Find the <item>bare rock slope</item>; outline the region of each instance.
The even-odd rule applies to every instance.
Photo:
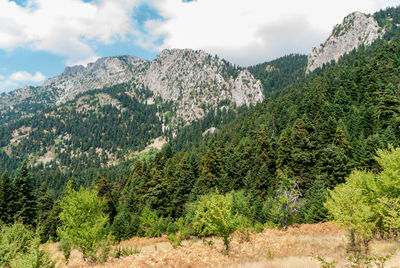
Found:
[[[162,51],[158,57],[151,62],[147,71],[137,77],[136,82],[141,88],[150,90],[154,95],[154,97],[160,97],[163,102],[173,102],[174,104],[176,115],[173,122],[174,125],[191,123],[189,122],[203,117],[206,113],[216,108],[221,102],[226,101],[234,104],[238,106],[254,104],[263,100],[262,87],[261,82],[257,80],[246,70],[237,70],[237,77],[235,78],[230,74],[231,69],[226,62],[210,55],[203,51],[196,51],[189,49],[174,49]]]
[[[353,12],[344,18],[343,22],[335,26],[331,34],[326,41],[318,46],[314,47],[308,57],[307,73],[314,70],[333,60],[337,62],[343,55],[362,45],[369,45],[377,39],[383,36],[384,30],[380,28],[376,20],[370,15],[359,12]]]

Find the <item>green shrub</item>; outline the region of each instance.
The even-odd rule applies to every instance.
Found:
[[[59,244],[59,250],[61,250],[62,251],[66,262],[68,262],[71,252],[71,245],[69,241],[70,240],[65,239],[61,239],[60,243]]]
[[[203,236],[214,235],[222,238],[225,246],[226,253],[229,253],[230,236],[232,233],[239,229],[250,226],[250,221],[244,216],[239,214],[237,210],[234,213],[233,206],[234,193],[230,193],[225,195],[221,195],[217,193],[212,193],[204,196],[200,196],[197,201],[188,206],[187,215],[187,220],[192,226],[194,233],[198,236]]]
[[[175,228],[172,218],[168,218],[158,217],[155,211],[151,210],[149,207],[145,207],[142,211],[141,215],[139,216],[140,224],[140,229],[138,233],[139,235],[147,237],[159,237],[163,234],[173,233]]]
[[[103,213],[105,205],[104,199],[98,198],[98,192],[95,190],[91,190],[83,188],[76,192],[72,187],[68,187],[67,193],[60,202],[61,212],[59,216],[61,223],[57,230],[57,233],[61,239],[68,240],[71,244],[71,246],[80,249],[85,259],[89,257],[95,259],[96,252],[100,249],[99,246],[107,239],[106,235],[106,225],[108,222],[108,217]]]
[[[34,238],[34,233],[28,229],[26,229],[22,223],[16,223],[10,226],[4,225],[0,227],[0,267],[34,267],[32,268],[41,267],[52,267],[54,266],[50,261],[50,257],[46,252],[39,249],[39,240]]]
[[[142,251],[139,248],[135,247],[134,248],[130,247],[116,247],[114,250],[113,258],[118,258],[126,256],[128,256],[140,253]]]
[[[189,234],[189,232],[186,224],[184,218],[179,218],[170,226],[173,226],[173,230],[168,230],[170,231],[168,237],[169,242],[170,242],[174,249],[182,245],[181,244],[182,240],[186,238]]]
[[[142,212],[139,218],[140,220],[140,228],[143,235],[147,237],[159,237],[163,234],[159,228],[159,219],[156,213],[149,208],[150,207],[145,207]]]
[[[19,254],[27,254],[30,249],[30,245],[33,239],[33,234],[31,231],[26,229],[22,223],[17,223],[10,226],[5,225],[1,226],[0,241],[0,266],[9,266],[11,261]]]
[[[34,268],[48,268],[55,267],[54,263],[51,262],[50,255],[46,252],[42,250],[40,250],[39,245],[40,247],[40,242],[39,238],[34,238],[30,246],[30,250],[26,253],[22,254],[18,254],[12,261],[10,266],[12,267],[19,268],[27,268],[25,267]]]
[[[329,195],[324,205],[327,209],[335,222],[345,227],[349,232],[349,248],[355,256],[360,255],[361,257],[368,256],[368,247],[369,243],[375,234],[381,233],[385,233],[389,235],[396,234],[400,226],[400,148],[395,149],[391,148],[388,150],[378,150],[376,160],[380,167],[380,172],[377,174],[370,172],[357,170],[353,171],[343,184],[338,185],[332,190],[328,190]]]

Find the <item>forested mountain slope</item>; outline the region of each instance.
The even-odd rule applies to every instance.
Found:
[[[279,196],[284,179],[289,177],[292,182],[284,187],[294,187],[294,182],[304,201],[301,212],[290,220],[312,222],[322,220],[325,216],[322,205],[326,190],[342,182],[353,168],[379,169],[374,157],[377,148],[387,148],[388,144],[395,146],[400,144],[399,116],[400,106],[399,97],[400,43],[393,41],[381,40],[368,47],[359,49],[342,58],[337,65],[327,66],[320,73],[312,73],[303,81],[297,82],[273,94],[265,101],[246,113],[241,115],[194,148],[174,153],[169,150],[157,156],[152,163],[136,162],[129,184],[125,186],[135,198],[135,206],[140,208],[148,205],[161,215],[177,217],[182,212],[176,211],[176,204],[181,204],[194,199],[199,195],[208,193],[216,189],[221,193],[243,189],[252,196],[255,216],[261,222],[268,218],[268,212],[262,208]]]
[[[61,75],[48,80],[40,87],[28,87],[4,94],[0,98],[1,121],[0,134],[0,171],[8,170],[12,173],[26,158],[34,170],[52,170],[65,175],[67,171],[77,174],[89,168],[100,169],[117,165],[132,158],[154,139],[163,136],[177,144],[183,145],[200,140],[204,131],[212,127],[216,128],[234,118],[236,114],[246,110],[249,106],[261,101],[268,91],[280,90],[288,81],[299,79],[304,71],[304,56],[288,56],[271,62],[270,66],[277,66],[262,82],[254,77],[256,67],[249,68],[250,72],[200,51],[187,50],[165,50],[155,60],[151,62],[128,56],[123,56],[104,58],[86,67],[81,66],[69,67]]]

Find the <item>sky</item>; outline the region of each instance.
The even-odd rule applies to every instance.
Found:
[[[217,55],[235,64],[246,66],[264,62],[292,53],[308,54],[312,47],[322,43],[329,35],[334,25],[340,23],[346,15],[354,11],[372,13],[385,7],[400,5],[400,0],[281,0],[277,1],[265,0],[0,0],[0,93],[27,85],[40,85],[44,80],[62,73],[65,67],[79,64],[84,65],[101,57],[127,54],[150,60],[154,59],[161,50],[168,48],[183,48],[202,49],[213,55]]]

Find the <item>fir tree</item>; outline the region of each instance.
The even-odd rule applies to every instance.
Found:
[[[0,181],[0,221],[1,221],[8,224],[13,222],[13,218],[15,213],[15,207],[16,203],[15,196],[15,192],[14,187],[10,178],[7,171],[6,170],[3,174],[2,178]]]
[[[51,234],[55,236],[55,233],[51,233],[51,227],[53,223],[52,221],[55,220],[50,217],[53,207],[54,202],[52,198],[48,195],[47,191],[47,187],[46,183],[43,183],[40,188],[39,192],[38,209],[38,223],[40,227],[40,235],[41,241],[42,243],[46,242],[49,238]]]
[[[28,170],[27,163],[28,162],[24,161],[16,176],[15,180],[16,198],[16,213],[14,217],[17,220],[21,220],[25,224],[34,226],[36,225],[37,207],[36,199],[33,188],[32,183],[32,179],[30,174]]]

